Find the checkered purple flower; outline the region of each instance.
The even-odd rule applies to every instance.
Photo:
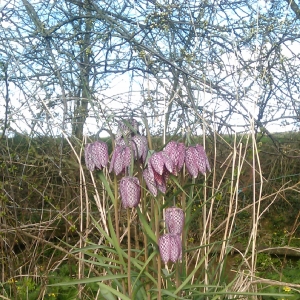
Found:
[[[148,164],[148,168],[144,170],[143,175],[145,181],[149,191],[156,197],[159,189],[162,193],[166,193],[166,184],[170,173],[173,169],[173,164],[171,160],[167,155],[167,154],[162,151],[161,152],[157,152],[152,155],[149,160]]]
[[[164,172],[169,172],[170,174],[173,170],[173,163],[172,161],[166,153],[162,151],[158,152],[156,152],[151,156],[149,160],[149,164],[154,171],[160,175],[163,175]]]
[[[139,204],[141,196],[141,191],[140,184],[138,178],[130,176],[126,176],[128,177],[123,177],[120,182],[120,188],[119,186],[120,191],[121,201],[124,208],[131,208],[135,207]]]
[[[177,174],[182,168],[184,163],[185,157],[185,147],[184,143],[179,143],[174,141],[170,141],[165,147],[163,151],[165,152],[172,161],[173,163],[173,167],[172,174],[177,175]]]
[[[210,171],[210,167],[208,159],[204,149],[201,145],[197,144],[196,146],[191,146],[186,149],[185,159],[185,163],[187,170],[191,176],[195,178],[197,177],[199,172],[203,174],[205,174],[207,170]]]
[[[135,160],[136,159],[138,160],[141,159],[143,163],[147,160],[146,159],[148,151],[148,145],[146,137],[142,136],[137,134],[138,135],[134,135],[131,139],[131,147],[133,148]]]
[[[185,217],[184,215],[184,211],[180,208],[174,207],[170,207],[165,210],[165,220],[169,233],[181,235],[183,230]]]
[[[174,263],[177,261],[182,259],[182,244],[180,236],[176,234],[167,233],[167,234],[162,235],[159,239],[159,247],[160,255],[162,260],[165,264],[170,260]]]
[[[96,168],[100,170],[106,166],[108,162],[108,148],[106,142],[97,141],[95,142],[86,144],[85,149],[85,163],[87,167],[90,171],[94,171],[95,167]]]
[[[130,166],[131,162],[131,151],[130,147],[127,146],[117,145],[113,152],[110,165],[109,172],[113,172],[111,171],[114,170],[115,174],[118,175],[126,170],[126,168]]]

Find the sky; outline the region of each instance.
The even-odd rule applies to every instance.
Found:
[[[155,109],[156,117],[151,118],[151,124],[153,128],[160,126],[164,120],[166,110],[168,103],[163,101],[167,96],[166,90],[170,89],[170,82],[162,80],[162,84],[158,89],[156,82],[142,78],[137,78],[133,82],[129,74],[124,74],[111,79],[109,87],[101,91],[101,94],[96,95],[106,113],[113,119],[115,116],[113,112],[140,106],[144,96],[141,90],[141,86],[145,85],[149,85],[151,90],[157,90],[157,96],[164,98],[159,103]],[[41,116],[40,112],[43,111],[47,103],[43,100],[46,96],[42,88],[33,83],[31,88],[27,91],[26,99],[17,88],[11,85],[10,90],[11,95],[10,100],[11,107],[14,111],[11,115],[11,125],[15,126],[15,130],[29,132],[39,124],[41,132],[50,132],[54,135],[59,134],[63,129],[61,123],[62,108],[57,106],[55,110],[49,110],[49,114],[45,116]],[[256,100],[262,92],[258,84],[245,72],[246,73],[237,74],[228,79],[232,84],[237,77],[239,85],[242,81],[246,88],[253,80],[252,92],[250,98],[241,99],[242,102],[235,107],[245,114],[256,116],[257,112]],[[197,99],[198,103],[212,114],[217,113],[218,117],[222,118],[222,102],[217,98],[212,98],[210,92],[198,92]],[[96,102],[94,108],[90,110],[90,116],[87,120],[85,130],[85,134],[90,135],[98,131],[102,125],[98,104]],[[241,67],[240,62],[235,55],[224,52],[222,59],[226,68],[223,72],[231,73]],[[245,131],[245,128],[250,128],[250,123],[245,123],[245,119],[237,113],[232,115],[228,122],[236,132]],[[240,54],[244,60],[254,59],[258,62],[259,57],[256,53],[243,48]],[[274,132],[290,130],[294,129],[293,125],[283,127],[281,124],[268,125],[268,130]],[[257,10],[261,13],[270,9],[271,1],[258,0],[257,3]],[[28,105],[28,100],[30,95],[34,96],[38,95],[39,101]],[[293,45],[289,45],[293,52],[299,54],[300,48],[298,44]],[[283,47],[282,52],[288,57],[292,55],[289,49]],[[1,24],[3,28],[9,28],[10,24],[2,21]],[[216,124],[212,123],[206,125],[216,129]],[[234,44],[235,35],[232,31],[231,38]],[[196,131],[201,131],[201,127],[197,123]],[[4,4],[4,0],[0,2],[0,9]],[[198,46],[196,42],[194,46],[196,53]],[[284,19],[287,14],[283,13],[282,18]],[[211,76],[214,77],[214,73],[211,69]],[[267,43],[265,47],[271,47]],[[279,115],[283,112],[278,111]],[[0,118],[4,118],[1,114]]]

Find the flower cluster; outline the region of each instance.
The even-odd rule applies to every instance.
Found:
[[[180,235],[181,235],[183,230],[185,217],[184,218],[184,213],[182,209],[176,207],[172,207],[165,210],[165,220],[168,231],[169,232],[163,235],[159,238],[159,249],[162,261],[166,263],[171,260],[174,263],[182,258],[182,244]]]
[[[148,146],[146,137],[140,135],[138,122],[132,118],[118,123],[118,129],[115,138],[115,147],[111,157],[109,172],[115,171],[115,175],[126,174],[120,181],[119,188],[122,205],[125,208],[132,208],[138,206],[141,196],[141,187],[138,177],[129,176],[130,167],[135,160],[145,165],[148,152]],[[170,174],[177,176],[185,164],[187,172],[195,179],[199,173],[204,174],[211,169],[203,146],[199,145],[186,147],[183,143],[172,141],[166,145],[162,151],[153,153],[148,160],[147,166],[143,171],[143,177],[150,193],[156,197],[159,192],[166,193],[167,187],[167,182]],[[182,209],[175,207],[165,209],[165,221],[168,232],[160,237],[158,242],[161,258],[164,263],[170,261],[174,263],[182,258],[182,247],[181,236],[184,226],[185,215]],[[108,162],[108,148],[105,142],[96,142],[87,144],[85,148],[85,160],[87,168],[92,172],[95,168],[100,170],[106,166]]]
[[[174,141],[170,141],[162,151],[153,153],[148,162],[148,167],[144,170],[143,175],[145,181],[149,191],[156,197],[159,189],[164,194],[166,191],[166,184],[170,174],[177,175],[181,170],[184,164],[185,164],[187,170],[192,177],[196,178],[199,172],[205,174],[207,170],[210,171],[210,165],[203,146],[199,145],[187,147],[182,143],[178,143]]]

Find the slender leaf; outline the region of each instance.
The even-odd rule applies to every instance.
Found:
[[[117,279],[127,278],[127,275],[121,274],[117,274],[115,275],[107,275],[95,277],[86,278],[80,279],[76,279],[69,281],[56,283],[54,284],[49,284],[49,286],[67,286],[79,284],[83,284],[99,282]]]
[[[100,171],[97,173],[99,178],[102,182],[104,184],[105,190],[106,190],[114,205],[115,207],[116,203],[116,200],[113,194],[110,186],[107,180],[102,171]]]
[[[131,299],[125,295],[120,292],[116,290],[112,287],[104,284],[104,283],[99,282],[98,284],[100,288],[101,291],[103,291],[103,290],[107,292],[110,292],[123,300],[133,300]]]
[[[138,215],[146,234],[155,244],[157,247],[157,238],[149,225],[145,217],[142,213],[139,207],[137,207],[137,211]]]

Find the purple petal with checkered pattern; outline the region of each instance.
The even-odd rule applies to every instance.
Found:
[[[161,154],[160,152],[154,152],[150,158],[149,162],[154,171],[155,171],[159,174],[162,175],[164,168],[164,159]]]
[[[154,179],[153,172],[149,171],[149,169],[148,168],[143,171],[143,177],[147,186],[148,189],[152,195],[156,197],[157,195],[157,187]]]
[[[188,147],[186,151],[185,159],[185,163],[187,170],[192,177],[196,178],[198,174],[198,155],[197,151],[195,147]]]
[[[136,159],[142,159],[143,164],[144,163],[148,152],[148,146],[146,137],[139,135],[134,135],[131,139],[132,145]]]
[[[170,141],[166,146],[163,151],[166,153],[171,160],[173,164],[173,169],[171,173],[175,175],[182,169],[184,163],[185,153],[185,146],[183,143],[179,143],[174,141]]]
[[[159,238],[159,249],[161,258],[164,263],[166,263],[170,260],[174,263],[182,258],[182,245],[181,240],[179,235],[176,235],[168,233],[163,235]]]
[[[138,178],[130,176],[126,177],[123,177],[120,182],[120,191],[121,201],[124,208],[131,208],[135,207],[139,204],[141,195],[141,191],[140,184]]]
[[[202,145],[197,144],[196,147],[198,154],[200,158],[199,167],[199,171],[203,174],[205,174],[207,169],[210,173],[211,170],[209,162],[204,148]]]
[[[131,151],[129,147],[125,146],[116,146],[116,147],[113,152],[110,167],[109,171],[110,173],[113,169],[115,173],[117,175],[118,175],[123,172],[126,168],[130,166],[131,162]]]
[[[106,166],[108,162],[108,148],[106,143],[98,141],[95,141],[97,142],[87,144],[85,147],[85,162],[87,167],[90,171],[94,171],[95,167],[101,170],[102,168],[106,167]]]
[[[149,161],[150,164],[154,171],[155,171],[159,174],[162,175],[165,169],[172,173],[173,169],[173,163],[172,161],[165,152],[161,151],[159,152],[155,152],[151,157]]]
[[[175,234],[173,235],[172,233],[171,238],[171,247],[170,256],[170,260],[174,263],[177,261],[182,259],[182,244],[180,236]]]
[[[178,172],[181,170],[184,164],[185,158],[185,147],[184,143],[178,143],[178,145],[177,149],[178,155],[177,168]]]
[[[89,143],[85,145],[85,163],[88,170],[93,171],[94,171],[95,165],[93,159],[91,149],[92,145],[93,144]]]
[[[107,165],[108,161],[108,148],[106,143],[98,141],[97,141],[92,144],[93,159],[95,164],[95,166],[99,169],[101,169]]]
[[[185,217],[184,215],[184,211],[180,208],[174,207],[170,207],[172,208],[167,208],[165,211],[165,219],[166,223],[169,233],[181,235],[183,230]]]

